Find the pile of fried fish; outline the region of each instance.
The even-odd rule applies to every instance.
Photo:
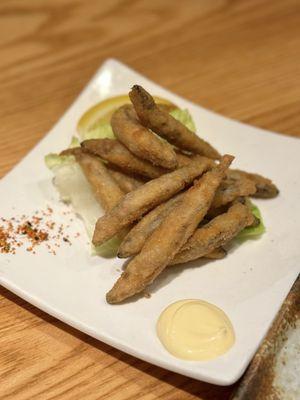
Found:
[[[116,236],[122,240],[118,252],[118,258],[129,258],[124,271],[106,296],[108,303],[118,303],[144,290],[167,267],[204,257],[214,259],[226,256],[225,246],[246,227],[255,226],[258,222],[249,205],[248,197],[271,198],[278,194],[278,190],[272,181],[260,175],[230,168],[234,157],[230,155],[221,156],[218,151],[169,114],[169,106],[156,103],[150,94],[139,85],[134,85],[129,95],[132,104],[126,104],[117,109],[111,117],[111,126],[117,139],[92,139],[83,141],[79,148],[64,150],[61,154],[73,154],[81,167],[93,190],[96,199],[105,211],[105,215],[99,218],[96,224],[93,237],[93,244],[97,246]]]

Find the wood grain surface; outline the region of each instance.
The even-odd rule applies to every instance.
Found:
[[[246,1],[204,0],[143,0],[0,0],[0,175],[7,173],[45,134],[77,96],[102,62],[109,57],[115,57],[167,88],[207,108],[239,120],[286,134],[300,136],[300,2],[296,0],[250,0]],[[140,361],[86,336],[38,310],[4,289],[0,289],[0,400],[68,400],[183,399],[224,400],[230,397],[234,387],[222,388],[192,380]]]

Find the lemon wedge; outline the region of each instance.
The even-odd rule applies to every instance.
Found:
[[[100,125],[109,124],[112,115],[115,110],[126,103],[130,103],[129,95],[122,95],[109,98],[96,104],[90,108],[83,114],[78,122],[77,126],[77,130],[79,134],[82,138],[85,137],[86,133],[94,129]],[[168,100],[158,97],[154,96],[156,103],[165,105],[171,108],[175,108],[176,106]]]

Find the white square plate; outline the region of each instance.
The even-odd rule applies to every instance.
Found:
[[[9,217],[15,214],[29,213],[49,205],[54,209],[53,217],[67,223],[68,219],[63,213],[64,208],[51,184],[51,174],[44,165],[44,155],[50,152],[57,152],[66,147],[75,131],[78,118],[87,108],[105,98],[126,93],[134,83],[141,84],[152,93],[169,99],[181,107],[189,109],[195,120],[199,133],[223,153],[229,153],[237,156],[233,166],[264,174],[274,180],[281,192],[276,199],[255,201],[263,215],[267,231],[260,240],[248,241],[223,259],[199,266],[199,261],[186,268],[179,267],[163,274],[153,289],[153,297],[111,307],[105,301],[105,294],[119,275],[122,261],[117,259],[103,259],[90,256],[82,221],[74,221],[71,230],[83,233],[72,245],[59,248],[56,256],[38,249],[36,256],[21,248],[16,255],[1,255],[0,284],[51,315],[100,340],[135,356],[154,364],[200,380],[222,385],[232,384],[240,377],[254,354],[299,272],[300,248],[299,244],[300,232],[300,140],[283,136],[258,129],[217,115],[185,100],[169,92],[115,60],[107,60],[75,102],[43,140],[0,182],[1,194],[1,216]],[[156,320],[163,309],[171,303],[183,298],[200,298],[215,304],[225,311],[233,323],[236,335],[236,343],[228,353],[212,361],[206,362],[183,361],[172,356],[160,344],[155,331]]]

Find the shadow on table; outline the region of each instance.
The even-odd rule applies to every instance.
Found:
[[[106,353],[111,357],[141,372],[168,384],[182,391],[182,394],[175,395],[177,400],[183,400],[190,397],[189,395],[205,400],[228,400],[233,392],[234,386],[225,387],[217,386],[203,382],[198,381],[153,365],[122,352],[104,343],[99,341],[45,313],[4,288],[0,287],[0,295],[12,302],[28,311],[46,322],[54,325],[68,334],[101,351]],[[121,373],[119,371],[115,373]]]

